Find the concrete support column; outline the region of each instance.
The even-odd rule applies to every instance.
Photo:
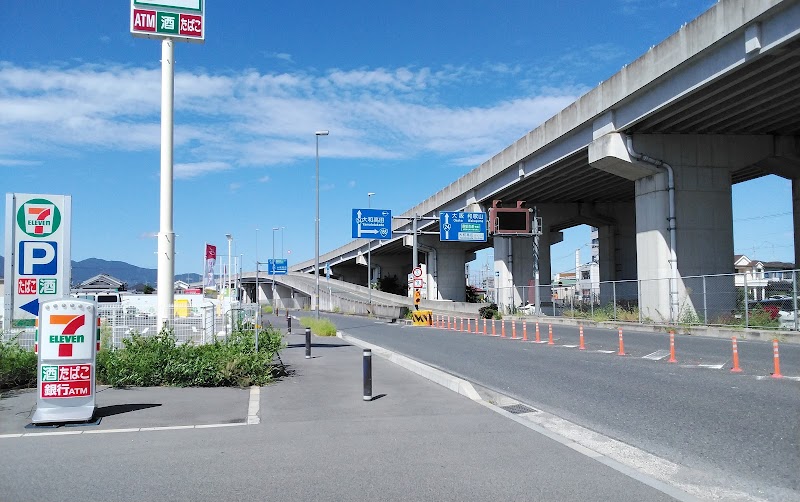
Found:
[[[534,261],[533,241],[532,237],[507,237],[495,236],[493,240],[494,244],[494,265],[497,293],[497,303],[507,312],[512,309],[528,302],[534,303],[533,283]],[[548,236],[546,232],[540,237],[539,244],[540,284],[550,285],[550,254]],[[541,302],[551,302],[550,296],[542,294]]]
[[[663,320],[676,322],[692,318],[702,311],[703,303],[701,280],[687,277],[708,274],[723,274],[732,272],[733,240],[731,181],[730,170],[751,165],[774,153],[772,137],[762,136],[636,135],[633,139],[633,151],[671,166],[674,173],[675,203],[675,222],[669,221],[669,199],[667,170],[652,163],[638,160],[628,151],[626,137],[618,133],[610,133],[596,139],[589,147],[589,162],[594,167],[633,180],[635,184],[637,274],[640,282],[639,305],[643,317],[659,321]],[[716,281],[714,294],[705,298],[710,323],[717,314],[734,310],[736,293],[732,275],[729,280]],[[677,280],[672,279],[670,244],[670,227],[674,224],[676,239]]]
[[[796,179],[792,179],[792,192],[793,214],[794,246],[794,266],[796,270],[800,264],[800,180]]]
[[[465,250],[458,246],[439,245],[436,249],[436,262],[437,274],[435,280],[435,290],[439,298],[460,302],[466,301],[465,257]],[[429,294],[434,294],[434,291],[429,290]],[[433,273],[429,268],[429,275]]]

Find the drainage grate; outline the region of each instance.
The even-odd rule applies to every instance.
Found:
[[[518,414],[535,412],[539,411],[522,404],[512,404],[514,405],[501,406],[502,409],[509,412],[513,414]]]

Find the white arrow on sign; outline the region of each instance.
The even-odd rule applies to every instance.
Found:
[[[451,228],[449,222],[449,213],[445,213],[445,238],[448,239],[449,239],[449,229]]]

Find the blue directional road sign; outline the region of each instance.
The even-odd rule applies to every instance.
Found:
[[[288,272],[288,259],[268,259],[268,275],[286,275]]]
[[[391,223],[392,219],[390,210],[378,209],[352,209],[352,238],[388,239],[392,239],[392,232]]]
[[[440,228],[440,241],[479,242],[487,242],[487,217],[485,212],[440,212],[439,220]]]

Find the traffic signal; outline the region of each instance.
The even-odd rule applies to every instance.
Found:
[[[415,306],[419,306],[421,302],[421,294],[419,290],[415,290],[414,293],[414,302]]]

